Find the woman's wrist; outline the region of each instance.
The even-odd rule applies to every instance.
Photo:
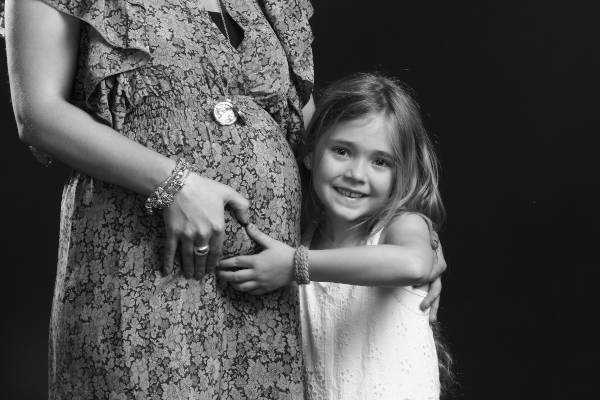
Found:
[[[170,174],[163,182],[159,184],[146,200],[145,205],[146,212],[151,215],[156,211],[162,210],[170,206],[173,202],[176,195],[183,187],[187,178],[190,173],[190,165],[183,159],[178,160]]]

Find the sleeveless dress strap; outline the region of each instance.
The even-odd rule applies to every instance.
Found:
[[[378,245],[380,240],[380,239],[383,229],[381,229],[371,234],[367,240],[366,245],[372,246],[374,245]]]

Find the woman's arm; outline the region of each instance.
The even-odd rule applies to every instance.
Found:
[[[304,127],[307,127],[311,120],[315,110],[315,105],[312,93],[308,101],[302,110],[303,116]]]
[[[80,21],[57,11],[39,0],[8,0],[6,4],[6,33],[8,68],[13,106],[20,137],[22,141],[52,155],[74,168],[106,181],[126,187],[143,194],[149,194],[167,177],[174,166],[175,162],[128,139],[106,126],[98,122],[92,116],[68,102],[76,69]]]
[[[395,286],[420,285],[431,282],[440,275],[445,267],[436,262],[436,252],[431,247],[429,228],[421,217],[411,214],[406,214],[396,218],[382,234],[380,245],[324,250],[309,250],[309,271],[311,280],[371,286]],[[247,229],[249,235],[266,249],[257,255],[235,257],[219,262],[219,273],[222,278],[233,283],[238,290],[248,291],[254,294],[265,293],[294,281],[293,260],[295,249],[273,239],[259,231],[250,225]]]
[[[79,38],[79,20],[61,13],[38,0],[7,0],[6,5],[6,33],[8,68],[14,111],[21,140],[57,158],[73,168],[105,181],[119,185],[148,196],[171,172],[176,162],[121,135],[112,129],[98,122],[88,114],[69,102],[76,67]],[[184,272],[189,278],[194,274],[198,278],[203,274],[207,260],[193,257],[193,246],[211,242],[211,252],[208,256],[208,269],[216,264],[221,247],[224,218],[224,205],[228,203],[238,210],[238,218],[245,219],[248,204],[244,198],[225,185],[191,174],[183,188],[177,195],[174,204],[164,211],[167,239],[163,272],[171,272],[175,249],[181,244]]]

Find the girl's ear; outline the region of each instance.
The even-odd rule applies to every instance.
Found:
[[[303,158],[303,163],[305,167],[309,170],[313,169],[312,168],[312,159],[313,153],[310,153]]]

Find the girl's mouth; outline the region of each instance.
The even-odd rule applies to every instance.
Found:
[[[367,195],[360,192],[355,191],[339,187],[334,187],[335,190],[342,195],[349,198],[354,199],[365,197]]]

